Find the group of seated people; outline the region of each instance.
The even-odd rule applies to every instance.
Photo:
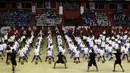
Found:
[[[60,16],[54,12],[50,10],[51,11],[47,11],[47,10],[42,14],[37,14],[39,15],[35,16],[36,24],[38,26],[54,26],[60,24],[61,24],[62,20],[62,18],[60,18]]]
[[[84,13],[81,15],[83,20],[85,21],[85,25],[86,24],[89,26],[109,26],[110,25],[110,21],[109,21],[106,13],[102,12],[97,12],[93,11],[95,12],[87,11],[89,12]]]
[[[127,15],[121,12],[118,12],[114,14],[113,17],[112,17],[115,22],[115,25],[118,26],[129,26],[130,24],[130,17]]]
[[[107,16],[106,13],[100,12],[102,13],[98,12],[95,12],[96,19],[98,27],[99,26],[108,26],[109,25],[109,21]]]
[[[94,13],[88,12],[87,13],[83,13],[81,16],[84,21],[86,25],[91,26],[96,26],[96,24],[94,20]]]
[[[92,13],[88,11],[88,12],[82,14],[81,16],[85,23],[86,24],[89,26],[111,26],[111,25],[110,21],[109,21],[106,13],[102,12],[94,12]],[[112,20],[116,23],[113,25],[118,26],[129,26],[130,24],[129,25],[130,21],[130,17],[122,12],[116,12],[114,15],[113,13]],[[95,21],[96,19],[96,23]]]
[[[17,10],[14,12],[0,12],[0,24],[4,26],[6,25],[11,26],[29,26],[28,20],[29,22],[30,18],[31,20],[32,14],[31,12],[25,12],[21,10]]]

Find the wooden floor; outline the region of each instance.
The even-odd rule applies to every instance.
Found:
[[[56,68],[54,69],[53,70],[54,63],[50,64],[47,62],[43,62],[45,61],[46,51],[46,47],[47,43],[46,42],[47,40],[46,39],[42,42],[44,42],[43,47],[43,51],[41,51],[41,55],[42,53],[41,57],[43,61],[42,64],[40,61],[36,66],[34,62],[32,64],[31,62],[33,55],[33,47],[32,49],[30,57],[29,55],[28,63],[26,63],[23,65],[19,64],[21,63],[16,63],[19,65],[17,65],[15,73],[87,73],[87,64],[88,64],[86,59],[81,59],[81,63],[77,64],[73,63],[73,59],[68,58],[71,56],[69,54],[65,55],[67,56],[68,63],[67,61],[67,67],[69,68],[65,69],[63,64],[57,64]],[[100,62],[97,62],[99,70],[99,72],[97,73],[115,73],[113,72],[112,72],[113,68],[113,65],[114,61],[107,61],[104,63],[103,64],[100,60]],[[5,57],[4,60],[1,60],[0,58],[0,73],[12,73],[11,68],[11,63],[10,65],[6,65],[5,62]],[[127,63],[127,62],[125,59],[122,63],[123,66],[125,71],[124,73],[130,73],[130,63]],[[95,73],[96,71],[95,67],[92,66],[90,69],[90,73]],[[121,70],[121,69],[118,64],[116,69],[117,71],[116,73],[122,73]],[[56,45],[55,48],[55,52],[54,50],[55,56],[55,60],[57,60],[56,56],[57,52]],[[53,37],[53,42],[55,46],[56,44],[55,37]],[[18,57],[17,60],[18,62]]]

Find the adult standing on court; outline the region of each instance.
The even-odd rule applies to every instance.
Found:
[[[93,49],[89,50],[91,51],[89,55],[89,59],[88,66],[88,71],[89,73],[89,69],[93,64],[96,68],[98,72],[98,69],[95,58],[96,55]]]
[[[66,63],[64,59],[64,54],[63,56],[62,52],[59,52],[57,56],[58,56],[58,60],[54,63],[54,67],[52,68],[55,68],[56,64],[56,63],[60,63],[65,65],[65,68],[67,68],[66,65]]]
[[[113,72],[115,72],[116,64],[119,64],[122,69],[122,72],[124,72],[124,70],[121,63],[121,57],[122,53],[121,55],[120,50],[116,50],[118,51],[115,53],[114,53],[116,57],[115,63],[114,64],[114,68]]]
[[[11,57],[12,69],[12,71],[15,71],[15,67],[17,66],[16,59],[16,52],[13,48],[12,50]]]
[[[6,64],[8,64],[8,60],[9,61],[11,57],[11,52],[10,45],[11,44],[7,43],[7,50],[6,48],[7,55],[6,60]]]

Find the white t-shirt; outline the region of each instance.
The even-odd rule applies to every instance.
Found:
[[[128,53],[128,49],[126,48],[124,51],[125,55],[126,54]]]
[[[119,47],[119,45],[117,44],[115,44],[115,49],[118,49]]]
[[[58,45],[62,45],[62,39],[58,39]]]
[[[61,51],[63,50],[62,46],[58,46],[60,52]]]
[[[109,51],[108,50],[109,45],[107,43],[105,46],[105,50]]]
[[[81,44],[83,42],[81,41],[83,40],[79,39],[77,40],[78,44]]]
[[[30,40],[28,40],[30,39],[26,40],[26,44],[30,45],[28,44],[30,44]]]
[[[107,43],[109,41],[109,37],[107,37],[106,40]]]
[[[17,48],[19,47],[19,43],[16,41],[15,40],[15,44]]]
[[[40,50],[41,46],[40,48],[40,45],[37,45],[37,49]]]
[[[105,51],[100,49],[99,54],[100,52],[100,56],[103,56],[105,52],[103,52]]]
[[[69,49],[72,50],[73,50],[74,46],[73,44],[69,43]]]
[[[84,48],[84,53],[87,54],[88,52],[88,48]]]
[[[7,33],[4,37],[5,41],[6,40],[8,39],[8,35]]]
[[[50,50],[47,51],[47,56],[52,56],[52,51]]]
[[[93,47],[94,45],[93,41],[90,41],[89,43],[90,47]]]
[[[109,52],[112,52],[113,48],[114,47],[109,46],[108,49]]]
[[[74,53],[75,52],[77,51],[77,47],[75,47],[72,49]]]
[[[21,48],[21,50],[19,50],[19,56],[22,57],[24,56],[24,52]]]
[[[5,42],[3,45],[4,50],[5,49],[7,48],[7,44]]]
[[[64,48],[62,51],[61,51],[63,55],[64,55],[66,51],[65,50]]]
[[[22,43],[23,39],[27,38],[24,36],[21,37],[21,41]]]
[[[26,46],[22,49],[25,54],[27,53],[28,48]]]
[[[84,48],[86,46],[82,43],[81,42],[80,47]]]
[[[98,39],[97,42],[98,45],[102,44],[101,43],[101,39]]]
[[[105,36],[102,36],[102,40],[104,41],[105,40]]]
[[[125,44],[127,48],[130,48],[130,43],[127,43]]]
[[[29,48],[29,44],[26,44],[25,47]]]
[[[98,47],[99,46],[95,45],[93,47],[94,50],[98,49]]]
[[[39,49],[35,49],[34,52],[35,55],[41,55],[39,53]]]
[[[40,36],[37,38],[41,41],[43,39],[42,36]]]
[[[112,42],[112,40],[108,40],[108,43],[111,44]]]
[[[62,52],[63,55],[65,53],[65,49],[62,48],[64,47],[59,46],[59,52]]]
[[[80,51],[76,51],[75,53],[75,57],[79,57]]]
[[[4,48],[2,44],[0,44],[0,51],[3,50],[4,50]]]
[[[124,52],[125,48],[125,46],[121,46],[121,52]]]
[[[111,42],[112,47],[115,48],[115,42]]]
[[[54,45],[50,45],[49,47],[53,52]]]
[[[14,35],[10,37],[11,41],[14,41],[15,37],[15,35]]]
[[[17,45],[15,43],[13,46],[14,51],[15,50],[17,50]]]
[[[103,41],[102,40],[101,47],[105,47],[105,42]]]
[[[12,48],[13,49],[15,48],[11,47],[10,48],[12,52]]]
[[[61,38],[61,35],[58,35],[57,38]]]

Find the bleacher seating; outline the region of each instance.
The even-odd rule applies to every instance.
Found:
[[[96,19],[98,27],[99,26],[108,26],[109,25],[109,21],[107,16],[106,13],[100,12],[102,13],[98,12],[95,12]]]
[[[117,13],[115,13],[112,18],[113,18],[114,22],[115,20],[115,25],[118,26],[129,26],[130,24],[130,17],[128,15],[124,14],[121,12]]]
[[[89,26],[109,26],[110,25],[110,21],[109,21],[106,13],[101,12],[97,12],[93,11],[94,12],[88,12],[81,15],[81,16],[85,23],[86,24]]]
[[[37,26],[54,26],[61,23],[62,20],[59,15],[52,11],[46,11],[42,14],[37,14],[39,15],[35,16],[35,18]]]
[[[5,26],[9,25],[10,26],[29,26],[28,20],[29,22],[30,18],[31,20],[32,14],[31,12],[25,12],[21,10],[19,10],[15,12],[0,12],[0,25]]]
[[[87,13],[83,13],[81,16],[84,21],[86,25],[91,26],[92,26],[96,25],[93,18],[94,18],[94,13],[88,12]]]

